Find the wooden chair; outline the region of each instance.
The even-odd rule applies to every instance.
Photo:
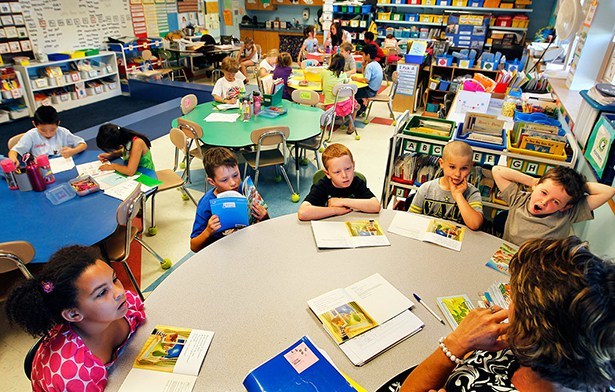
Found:
[[[14,285],[24,278],[27,279],[33,279],[34,277],[27,267],[27,264],[35,257],[35,251],[33,247],[29,242],[23,241],[11,241],[9,242],[0,243],[0,302],[4,301],[13,285]],[[17,270],[21,273],[20,275]]]
[[[291,199],[295,202],[299,200],[299,196],[295,191],[288,177],[284,166],[287,162],[286,141],[290,131],[289,127],[285,126],[276,126],[257,129],[252,131],[251,136],[251,140],[257,147],[256,152],[247,152],[242,154],[245,160],[244,171],[244,179],[246,175],[248,165],[255,170],[254,184],[257,186],[259,177],[260,168],[264,167],[273,166],[280,170],[291,192]],[[272,147],[276,147],[272,149],[265,149],[262,147]]]
[[[332,93],[335,97],[333,108],[335,108],[339,102],[346,98],[351,99],[354,103],[355,99],[354,97],[356,93],[358,88],[355,84],[344,84],[340,83],[332,87]],[[353,122],[352,115],[348,115],[341,119],[344,124],[346,121]],[[360,135],[359,135],[356,127],[354,127],[355,139],[360,141]],[[337,117],[336,113],[334,121]],[[354,113],[354,107],[353,110]]]
[[[374,97],[368,98],[368,102],[366,114],[364,121],[365,124],[369,123],[369,117],[373,103],[376,102],[382,102],[387,104],[390,114],[390,116],[393,120],[393,125],[397,124],[396,123],[395,115],[393,111],[392,104],[394,97],[395,97],[398,83],[398,72],[394,71],[392,77],[392,82],[382,93],[378,94]]]
[[[132,192],[118,207],[116,213],[117,227],[114,233],[101,242],[100,245],[103,256],[109,261],[114,262],[118,262],[122,264],[133,286],[142,300],[144,300],[144,298],[139,285],[127,262],[130,252],[130,247],[133,240],[137,241],[140,245],[157,259],[160,263],[163,269],[169,269],[172,265],[172,261],[167,258],[163,258],[149,246],[140,238],[144,230],[133,226],[133,221],[143,209],[144,205],[144,195],[141,191],[139,183]]]
[[[180,102],[180,108],[183,116],[184,115],[185,115],[192,111],[198,104],[198,99],[196,95],[192,94],[188,94],[183,97],[182,98]]]
[[[8,141],[8,149],[9,151],[16,145],[25,134],[26,133],[22,133],[11,137]]]

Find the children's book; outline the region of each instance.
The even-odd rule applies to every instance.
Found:
[[[250,211],[251,207],[255,201],[259,204],[263,206],[267,209],[268,207],[260,194],[256,188],[250,176],[248,176],[243,180],[242,191],[243,195],[245,195],[247,199],[248,210]],[[253,215],[249,213],[249,225],[256,223],[256,219]]]
[[[220,220],[221,228],[217,231],[219,232],[231,229],[237,229],[245,227],[249,225],[249,212],[248,199],[237,191],[226,191],[218,194],[216,199],[210,200],[210,203],[212,215],[217,215]]]
[[[377,220],[358,220],[354,221],[341,222],[327,221],[311,221],[312,230],[315,238],[316,244],[318,248],[350,248],[380,246],[389,246],[390,244],[381,227]]]
[[[379,274],[375,274],[344,289],[336,289],[308,301],[308,305],[321,322],[325,330],[355,365],[360,366],[399,342],[421,330],[425,324],[408,309],[414,306],[413,302],[400,292]]]
[[[325,352],[316,347],[308,337],[304,336],[289,347],[250,372],[242,382],[248,392],[277,391],[299,392],[304,391],[309,392],[324,391],[354,392],[364,390],[357,385],[353,387],[351,380],[347,380],[333,364]]]
[[[509,276],[509,264],[512,258],[516,253],[518,249],[517,248],[504,243],[502,243],[496,252],[492,255],[490,259],[485,265],[497,271]]]
[[[505,309],[509,308],[511,302],[510,291],[510,284],[508,283],[495,282],[484,293],[488,306],[496,305],[501,307]]]
[[[409,213],[397,212],[388,229],[389,232],[401,235],[407,237],[437,244],[457,251],[461,250],[462,244],[466,229],[465,227],[453,222],[430,218],[426,216]]]
[[[462,294],[458,295],[437,298],[437,303],[452,329],[454,330],[459,324],[468,314],[475,307],[467,295]]]
[[[120,388],[119,392],[140,391],[163,391],[188,392],[192,391],[205,356],[213,338],[214,332],[185,328],[157,325],[152,332],[137,357],[130,372]]]

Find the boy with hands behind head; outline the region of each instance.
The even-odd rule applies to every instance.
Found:
[[[195,220],[191,234],[190,247],[193,252],[198,252],[206,246],[235,231],[235,229],[227,230],[223,232],[217,232],[221,227],[220,218],[216,215],[212,215],[210,200],[215,199],[219,193],[227,191],[233,191],[242,192],[242,183],[237,161],[235,155],[228,149],[221,147],[215,147],[207,150],[204,154],[203,161],[208,183],[214,188],[205,193],[205,194],[198,203]],[[255,217],[258,222],[269,218],[266,208],[260,204],[255,200],[250,207],[251,214]]]
[[[562,239],[571,235],[572,224],[579,222],[593,219],[593,210],[599,207],[615,196],[615,188],[606,185],[593,182],[586,182],[586,178],[572,169],[561,166],[554,167],[548,171],[539,179],[507,167],[495,166],[492,171],[495,182],[502,193],[502,199],[507,202],[510,208],[504,230],[503,239],[510,242],[520,245],[528,239],[539,238]],[[523,191],[519,185],[525,185],[532,188],[531,192]]]
[[[322,153],[323,170],[326,176],[313,186],[298,210],[298,218],[302,221],[320,219],[338,215],[343,215],[354,210],[370,213],[378,213],[381,205],[374,195],[367,187],[365,181],[354,176],[354,162],[351,151],[343,144],[331,144]]]
[[[442,157],[438,160],[443,173],[443,177],[423,183],[416,193],[409,210],[410,212],[417,213],[454,221],[464,224],[473,230],[478,230],[483,223],[482,200],[480,193],[476,187],[468,183],[467,179],[473,166],[472,158],[473,154],[472,148],[466,143],[461,141],[454,141],[449,143],[444,147]]]

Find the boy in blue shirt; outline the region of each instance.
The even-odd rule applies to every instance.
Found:
[[[60,122],[57,111],[51,106],[41,106],[35,112],[32,123],[35,127],[26,132],[16,145],[9,151],[8,157],[19,166],[19,156],[30,152],[33,156],[48,155],[60,155],[66,159],[86,149],[87,145],[84,139],[71,133],[68,129],[59,126]]]
[[[375,60],[377,56],[377,51],[375,46],[371,45],[365,45],[363,49],[363,75],[352,75],[351,78],[355,81],[369,84],[367,87],[359,88],[355,96],[360,105],[360,108],[356,115],[361,116],[366,111],[367,105],[367,99],[376,96],[382,84],[383,78],[383,70],[379,63]]]
[[[218,193],[229,191],[236,191],[241,193],[242,187],[242,183],[237,161],[235,155],[228,149],[221,147],[209,148],[204,154],[203,161],[206,173],[208,177],[207,181],[214,188],[205,193],[198,204],[196,214],[190,241],[190,247],[193,252],[197,252],[212,243],[235,231],[235,229],[218,232],[221,227],[220,221],[218,215],[212,215],[210,201],[217,198]],[[255,217],[257,222],[264,220],[269,218],[266,208],[256,201],[254,201],[251,207],[251,214]]]

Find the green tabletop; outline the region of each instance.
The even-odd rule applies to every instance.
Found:
[[[308,139],[320,133],[320,118],[323,111],[317,108],[299,105],[283,99],[281,105],[289,111],[287,113],[276,118],[267,118],[259,116],[253,116],[249,122],[243,122],[240,117],[235,123],[221,122],[206,122],[204,118],[214,111],[214,102],[209,102],[196,106],[194,110],[182,117],[195,122],[202,126],[203,134],[202,140],[205,144],[226,147],[245,147],[253,144],[250,137],[252,131],[258,128],[283,125],[290,127],[290,134],[287,141],[292,143]],[[223,113],[238,113],[240,109],[230,109]],[[177,118],[172,123],[173,128],[177,126]]]

